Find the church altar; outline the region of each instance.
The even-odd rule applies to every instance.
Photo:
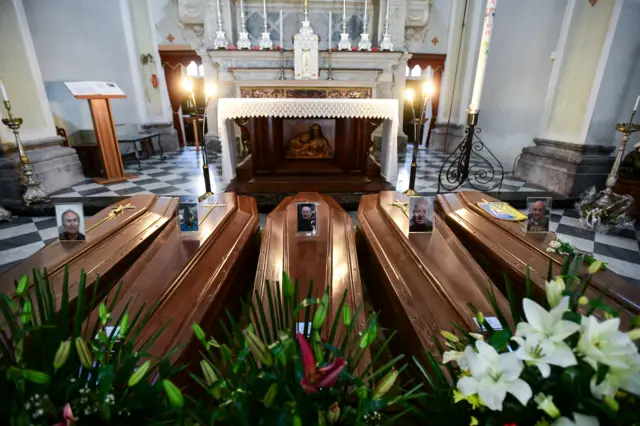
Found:
[[[380,168],[380,172],[386,180],[394,184],[397,178],[398,99],[314,99],[296,98],[292,99],[228,98],[220,98],[218,102],[218,126],[222,150],[222,171],[224,181],[231,181],[236,175],[236,144],[234,119],[259,117],[300,118],[363,118],[383,120]]]

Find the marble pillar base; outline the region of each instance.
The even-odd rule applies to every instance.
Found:
[[[534,140],[535,146],[524,148],[515,171],[515,176],[521,179],[543,187],[551,191],[567,196],[578,196],[587,188],[594,185],[602,189],[615,158],[609,155],[616,148],[612,146],[594,145],[583,145],[535,138]]]
[[[162,147],[165,152],[170,152],[179,149],[179,142],[176,130],[173,127],[173,123],[167,123],[144,123],[140,125],[142,131],[157,132],[162,133],[161,139]],[[155,137],[154,139],[154,147],[159,153]]]
[[[437,151],[446,152],[453,152],[465,136],[465,126],[451,123],[450,124],[444,123],[436,123],[434,128],[432,129],[429,144],[429,148]]]

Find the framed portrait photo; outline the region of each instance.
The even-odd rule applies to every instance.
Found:
[[[316,236],[318,231],[317,224],[317,203],[307,202],[303,202],[301,203],[296,203],[296,208],[297,218],[296,222],[297,230],[297,235],[306,236]]]
[[[552,197],[527,197],[527,209],[526,232],[529,233],[544,233],[549,232],[551,213]]]
[[[197,232],[199,228],[198,206],[195,200],[184,201],[180,200],[178,207],[178,220],[179,228],[180,232]]]
[[[433,228],[433,205],[434,197],[423,197],[418,196],[409,198],[409,233],[417,233],[432,232]]]
[[[60,242],[69,242],[86,241],[85,228],[85,219],[82,203],[60,203],[55,205],[55,211],[59,237]]]

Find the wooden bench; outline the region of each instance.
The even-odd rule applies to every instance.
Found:
[[[366,195],[361,198],[358,213],[358,227],[362,238],[359,249],[362,268],[370,273],[364,279],[376,305],[376,309],[381,310],[381,322],[399,331],[396,347],[409,350],[424,362],[424,352],[436,354],[437,350],[433,337],[441,339],[440,330],[453,330],[452,322],[472,331],[478,331],[469,302],[488,317],[493,310],[487,293],[493,288],[493,283],[442,220],[435,216],[433,233],[409,234],[409,219],[401,209],[391,205],[397,201],[408,203],[409,198],[400,193],[387,191],[376,195]],[[498,303],[508,318],[509,305],[499,292],[495,291]]]
[[[549,243],[557,237],[551,232],[547,233],[527,234],[522,223],[494,219],[476,205],[481,201],[498,201],[488,195],[478,192],[460,192],[462,193],[439,195],[436,200],[436,209],[465,244],[491,277],[498,283],[504,271],[508,274],[520,296],[524,294],[527,266],[530,270],[530,276],[539,296],[544,297],[544,285],[551,260],[554,275],[559,274],[565,258],[560,255],[546,252]],[[587,293],[588,298],[603,296],[606,303],[623,312],[622,319],[624,324],[640,313],[640,289],[609,270],[594,275]]]
[[[86,221],[86,242],[70,243],[62,243],[57,240],[46,246],[10,270],[0,277],[0,291],[7,294],[15,294],[14,281],[25,275],[32,276],[32,269],[46,269],[56,297],[56,303],[60,306],[65,265],[68,265],[69,281],[69,296],[72,301],[77,297],[78,287],[82,270],[87,274],[87,289],[89,297],[94,291],[92,285],[98,275],[100,287],[97,292],[98,298],[103,297],[151,243],[167,224],[176,216],[177,199],[147,195],[137,195],[114,204],[112,207],[101,210]],[[109,219],[113,210],[119,206],[130,206],[120,213]]]
[[[363,293],[357,259],[354,230],[351,218],[333,198],[309,191],[285,198],[269,215],[266,222],[254,286],[267,314],[269,310],[267,291],[267,285],[271,285],[271,292],[274,298],[277,293],[276,285],[281,281],[283,271],[287,272],[292,280],[299,280],[299,297],[304,298],[308,293],[310,280],[313,280],[313,297],[321,297],[328,288],[330,305],[326,318],[334,318],[345,291],[348,290],[346,303],[354,314],[358,306],[363,303]],[[297,217],[296,206],[298,202],[318,202],[316,213],[318,235],[311,237],[297,236]],[[356,334],[364,329],[366,321],[363,305],[358,317],[353,318]],[[361,372],[370,363],[370,354],[366,353],[355,368],[355,372]],[[340,320],[337,332],[337,340],[347,332]],[[326,321],[322,333],[328,335],[331,321]],[[304,323],[305,319],[302,312],[297,320]]]
[[[225,314],[225,309],[239,303],[249,289],[258,254],[258,239],[259,218],[256,203],[253,198],[224,193],[213,196],[209,203],[198,205],[199,233],[180,233],[176,219],[168,225],[123,277],[118,300],[113,312],[113,318],[118,319],[129,302],[128,312],[135,313],[145,304],[145,311],[157,302],[148,322],[138,339],[143,342],[170,320],[168,328],[149,350],[151,354],[158,357],[164,356],[177,346],[182,345],[180,350],[172,356],[172,361],[197,362],[201,348],[200,343],[192,339],[191,325],[196,322],[209,334],[217,335],[218,321]],[[108,295],[109,299],[115,297],[116,287]],[[97,310],[92,313],[91,319],[95,319],[98,315]]]

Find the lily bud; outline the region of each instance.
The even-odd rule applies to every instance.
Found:
[[[457,336],[456,336],[452,333],[447,331],[441,330],[440,332],[445,338],[447,340],[453,343],[457,343],[459,340]]]
[[[63,366],[66,362],[70,353],[70,347],[71,343],[69,339],[60,343],[59,347],[54,357],[53,365],[55,370],[57,370]]]
[[[252,353],[261,363],[268,366],[272,365],[273,360],[271,354],[265,344],[250,330],[246,329],[244,332],[245,337]]]
[[[174,408],[182,408],[184,404],[184,399],[182,394],[178,387],[173,384],[170,380],[166,379],[162,381],[163,387],[166,393],[170,403]]]
[[[319,411],[318,412],[318,426],[325,426],[326,424],[325,417],[323,413]]]
[[[125,336],[127,331],[129,318],[129,314],[125,313],[122,318],[119,327],[119,333],[120,337],[124,337]]]
[[[606,263],[596,260],[588,267],[588,272],[591,276],[592,275],[596,273],[600,270],[605,268],[606,267]]]
[[[50,380],[50,376],[46,373],[34,370],[22,370],[21,373],[22,377],[27,380],[37,384],[47,384]]]
[[[27,275],[23,275],[20,279],[16,288],[16,293],[19,297],[20,296],[24,293],[27,287],[28,283],[28,277]]]
[[[204,359],[200,362],[201,369],[206,383],[209,387],[219,380],[214,370],[212,365],[210,364],[208,360]],[[212,389],[212,394],[215,399],[220,399],[221,395],[221,389],[216,387],[216,388]]]
[[[282,277],[283,294],[285,298],[289,298],[293,296],[294,290],[294,286],[290,278],[287,273],[283,270]]]
[[[295,426],[302,426],[302,422],[300,416],[296,414],[295,414],[293,418],[292,425]]]
[[[630,339],[632,340],[636,340],[640,339],[640,328],[635,328],[627,333]]]
[[[277,395],[278,391],[278,387],[277,383],[273,383],[268,390],[263,401],[265,408],[270,408],[273,404]]]
[[[619,409],[619,403],[613,398],[609,396],[606,396],[604,400],[604,401],[607,405],[612,411],[617,412]]]
[[[90,350],[84,341],[81,337],[76,337],[75,341],[75,345],[77,353],[81,363],[84,367],[88,369],[92,368],[93,364],[92,356]]]
[[[350,307],[348,305],[344,305],[343,308],[343,322],[346,327],[349,327],[352,321],[352,316]]]
[[[478,312],[476,315],[476,320],[481,327],[485,320],[485,318],[482,312]]]
[[[340,407],[337,402],[334,402],[329,408],[327,414],[327,419],[331,424],[335,423],[339,420],[340,414]]]
[[[372,396],[373,400],[379,399],[385,395],[391,388],[395,382],[398,376],[398,371],[394,368],[385,376],[374,390]]]
[[[589,299],[585,296],[581,296],[578,300],[578,304],[583,305],[587,305],[589,303]]]
[[[538,404],[538,408],[548,414],[551,418],[555,419],[559,417],[561,413],[557,407],[553,402],[553,398],[542,393],[538,393],[534,398],[534,401]]]
[[[322,298],[320,303],[317,307],[315,312],[312,324],[312,328],[317,330],[321,328],[324,323],[327,314],[328,294],[325,294]]]
[[[564,291],[566,287],[564,280],[560,276],[554,280],[545,282],[545,289],[547,301],[551,308],[555,307],[559,304],[562,299]]]
[[[206,340],[206,335],[202,328],[196,323],[192,323],[192,328],[197,339],[201,342],[205,342]]]
[[[151,362],[150,360],[147,360],[144,364],[137,369],[130,377],[127,384],[128,387],[132,387],[139,383],[146,374],[150,368]]]

